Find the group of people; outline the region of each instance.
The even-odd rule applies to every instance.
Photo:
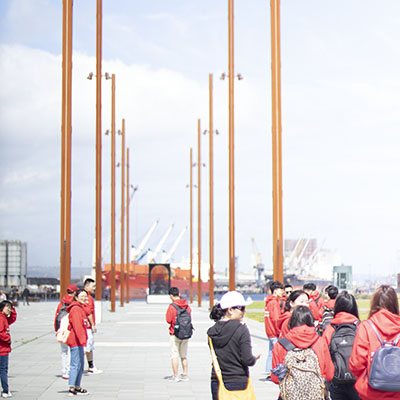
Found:
[[[334,285],[328,285],[321,296],[313,283],[306,283],[301,290],[295,290],[289,285],[284,286],[281,282],[275,281],[270,284],[271,293],[265,300],[265,329],[270,345],[266,364],[267,374],[266,382],[279,383],[281,400],[297,399],[368,400],[383,399],[400,400],[400,354],[395,352],[385,356],[381,349],[387,352],[400,347],[400,322],[399,301],[395,290],[386,284],[378,287],[372,296],[367,320],[360,322],[356,298],[347,291],[340,292]],[[260,358],[260,354],[253,355],[250,332],[243,322],[246,307],[253,301],[244,299],[243,295],[233,290],[224,294],[219,301],[211,310],[210,317],[215,323],[207,332],[213,365],[211,369],[211,391],[213,400],[222,399],[227,392],[234,392],[237,399],[255,399],[255,393],[251,383],[249,369]],[[166,314],[166,320],[169,326],[173,375],[168,379],[172,381],[188,380],[187,345],[188,339],[180,340],[175,336],[178,316],[182,310],[191,311],[187,301],[180,298],[178,288],[170,288],[171,301]],[[182,364],[183,374],[178,376],[179,358]]]
[[[60,328],[60,319],[64,313],[68,316],[68,329],[69,333],[67,338],[66,343],[60,343],[61,351],[62,378],[68,380],[69,390],[68,396],[85,395],[89,394],[87,390],[81,387],[81,381],[84,370],[84,359],[86,354],[88,366],[88,375],[101,373],[102,371],[95,367],[93,358],[94,346],[94,337],[93,335],[96,331],[95,308],[92,295],[95,291],[95,281],[88,277],[84,282],[82,289],[71,283],[67,288],[67,293],[62,299],[58,305],[55,315],[54,325],[56,333]]]
[[[400,385],[398,390],[389,386],[371,386],[370,376],[371,364],[375,354],[383,343],[400,346],[400,324],[399,301],[395,290],[387,285],[380,286],[372,295],[368,320],[360,322],[357,303],[353,295],[346,291],[339,292],[335,286],[331,285],[324,289],[325,299],[317,292],[315,284],[309,282],[303,286],[303,290],[293,290],[290,285],[284,286],[281,282],[275,281],[270,284],[271,295],[266,298],[265,311],[265,328],[269,341],[269,352],[266,365],[267,381],[272,381],[280,386],[282,398],[285,398],[285,389],[294,393],[320,393],[319,398],[330,398],[334,400],[346,399],[351,400],[400,399]],[[296,381],[293,363],[299,363],[300,354],[304,361],[310,359],[308,366],[312,371],[312,358],[316,356],[317,363],[315,370],[322,380],[306,381],[303,386],[298,384],[296,388],[290,388],[289,375],[293,382]],[[392,363],[393,375],[389,376],[392,372],[385,372],[387,381],[400,377],[400,366],[394,357],[386,359]],[[313,388],[313,381],[317,387]]]

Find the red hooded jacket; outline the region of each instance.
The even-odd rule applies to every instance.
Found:
[[[171,304],[170,304],[167,310],[166,315],[166,322],[170,325],[169,328],[169,333],[170,335],[174,335],[174,327],[177,315],[177,309]],[[188,304],[186,299],[178,299],[173,301],[173,304],[176,304],[177,306],[182,308],[186,308],[190,315],[191,313],[191,309],[189,305]]]
[[[0,355],[8,355],[11,351],[11,337],[9,327],[9,325],[15,322],[17,317],[17,313],[14,307],[9,317],[7,317],[2,313],[4,312],[0,312]]]
[[[293,312],[285,311],[280,317],[278,321],[278,328],[280,332],[279,338],[280,337],[286,337],[286,336],[289,331],[289,329],[288,324]]]
[[[73,296],[71,295],[65,295],[59,303],[56,310],[54,321],[54,327],[55,331],[57,331],[56,326],[56,319],[59,312],[63,305],[64,304],[66,304],[68,306],[72,303],[73,299]]]
[[[334,372],[334,366],[329,355],[329,350],[325,341],[316,333],[315,328],[305,325],[301,325],[290,330],[286,336],[287,339],[297,347],[303,349],[311,347],[316,354],[318,359],[322,377],[325,378],[329,381],[333,378]],[[272,369],[278,365],[284,363],[284,361],[287,351],[279,342],[273,347],[272,358]],[[277,384],[279,383],[278,376],[271,374],[272,381]]]
[[[368,383],[368,379],[372,358],[375,352],[381,345],[375,332],[367,321],[363,321],[359,326],[354,342],[351,356],[349,360],[349,367],[356,379],[355,387],[360,396],[364,400],[389,399],[391,400],[400,399],[400,392],[390,392],[378,391],[371,388]],[[387,341],[394,340],[400,333],[400,316],[392,313],[385,309],[382,309],[372,315],[370,319],[376,327],[382,339]]]
[[[281,315],[280,301],[276,295],[270,295],[266,297],[264,318],[266,334],[268,338],[275,338],[279,337],[278,321]]]
[[[331,320],[331,324],[326,327],[322,335],[322,336],[325,340],[329,348],[331,340],[331,339],[334,332],[334,326],[331,325],[337,325],[345,323],[353,323],[359,320],[358,319],[358,318],[351,314],[346,312],[340,312]]]
[[[326,307],[332,310],[334,310],[336,299],[330,299],[323,302],[323,306],[320,308],[319,313],[319,320],[322,321],[323,315],[325,308],[323,307]]]
[[[69,347],[75,347],[80,346],[85,347],[87,340],[87,334],[86,330],[90,328],[90,324],[87,318],[87,314],[86,313],[83,305],[77,301],[73,301],[68,307],[69,315],[69,328],[71,332],[68,338],[68,342],[67,343]]]
[[[312,293],[314,294],[309,295],[310,301],[309,306],[310,310],[312,313],[315,321],[321,321],[322,319],[322,313],[320,316],[320,310],[323,309],[324,301],[322,297],[321,298],[319,292]]]
[[[88,316],[92,314],[93,318],[93,322],[95,326],[95,306],[93,297],[89,292],[88,294],[88,299],[87,303],[83,306],[87,315]],[[89,323],[89,327],[90,329],[90,325]]]

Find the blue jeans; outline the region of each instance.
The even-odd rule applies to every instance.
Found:
[[[79,388],[81,383],[82,373],[83,375],[84,361],[84,350],[82,346],[75,347],[70,347],[70,361],[69,384],[70,387],[75,387]]]
[[[278,340],[277,336],[276,338],[268,338],[269,342],[269,350],[266,363],[266,372],[268,375],[271,371],[272,367],[272,351],[275,344]]]
[[[8,363],[9,355],[1,355],[0,358],[0,375],[1,383],[3,390],[3,392],[7,393],[9,392],[8,381]]]

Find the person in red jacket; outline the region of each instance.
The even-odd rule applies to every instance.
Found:
[[[280,331],[279,337],[285,337],[289,331],[288,325],[294,308],[301,305],[309,307],[309,296],[305,291],[301,290],[296,290],[291,293],[287,300],[285,305],[284,312],[278,321],[278,327]]]
[[[322,319],[322,316],[320,319],[320,311],[322,308],[324,303],[324,299],[321,296],[317,290],[316,286],[314,283],[310,282],[303,285],[303,290],[309,295],[310,299],[310,309],[313,315],[315,321],[316,327]]]
[[[299,306],[294,308],[292,315],[289,322],[289,331],[285,338],[298,348],[303,349],[311,348],[315,353],[318,359],[320,369],[322,378],[329,382],[333,378],[334,372],[334,367],[329,355],[329,350],[326,343],[316,332],[314,326],[314,320],[311,312],[307,306]],[[272,360],[272,371],[271,378],[274,383],[279,384],[279,377],[274,373],[277,373],[275,369],[280,364],[284,365],[284,362],[287,351],[283,345],[278,342],[273,349]]]
[[[353,324],[357,326],[359,323],[359,317],[357,303],[353,295],[352,295],[346,291],[340,293],[336,299],[334,307],[334,316],[329,325],[324,330],[322,337],[326,342],[329,349],[333,334],[338,326],[342,324]],[[360,400],[360,399],[354,387],[354,384],[343,384],[337,383],[334,378],[330,384],[329,389],[330,395],[332,400]],[[335,361],[333,358],[332,360],[335,366]],[[337,374],[339,371],[336,367]]]
[[[190,380],[187,375],[188,371],[187,351],[188,341],[190,339],[180,339],[174,335],[174,328],[178,310],[172,305],[173,304],[181,308],[185,308],[191,315],[191,309],[186,300],[180,298],[179,290],[176,286],[169,289],[169,294],[172,302],[168,307],[166,314],[166,321],[169,325],[170,344],[171,352],[171,358],[173,375],[167,379],[173,382],[186,381]],[[178,378],[178,372],[179,358],[181,359],[182,369],[182,373]]]
[[[7,300],[5,300],[0,303],[0,375],[1,383],[3,391],[1,397],[5,398],[12,397],[11,393],[8,386],[8,368],[9,354],[11,351],[11,336],[10,334],[9,325],[15,322],[17,317],[16,311],[11,302]]]
[[[86,291],[80,288],[75,294],[73,302],[68,306],[69,316],[69,326],[70,334],[67,343],[70,349],[71,358],[69,380],[69,396],[88,394],[87,390],[81,388],[81,380],[83,372],[84,362],[84,348],[87,342],[87,330],[90,326],[84,307],[88,299],[88,295]]]
[[[377,349],[381,347],[380,342],[373,328],[368,321],[372,321],[383,341],[393,341],[400,333],[400,323],[399,302],[395,290],[388,285],[381,285],[374,293],[371,300],[371,306],[368,320],[361,322],[357,331],[353,346],[352,353],[349,360],[349,367],[356,379],[355,387],[360,396],[364,400],[374,400],[381,399],[400,400],[400,392],[380,391],[373,389],[369,384],[369,373],[373,356]],[[400,346],[399,342],[396,346]]]
[[[266,364],[266,380],[269,381],[271,380],[272,350],[279,337],[279,332],[278,323],[281,313],[280,301],[283,296],[284,291],[284,287],[282,283],[278,281],[273,281],[270,286],[271,295],[266,297],[264,318],[266,335],[267,335],[269,342],[269,349]]]
[[[57,307],[55,315],[54,324],[54,328],[57,333],[56,321],[58,314],[62,307],[68,307],[72,303],[75,292],[80,289],[74,284],[70,284],[67,288],[67,294],[63,296]],[[60,343],[61,351],[61,357],[62,373],[61,375],[63,379],[69,379],[70,359],[70,355],[69,346],[63,343]]]

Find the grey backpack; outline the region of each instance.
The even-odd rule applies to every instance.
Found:
[[[368,379],[370,386],[375,390],[395,392],[400,392],[400,348],[398,345],[400,338],[400,333],[394,341],[383,341],[372,321],[368,320],[368,322],[375,332],[381,344],[373,356]]]

